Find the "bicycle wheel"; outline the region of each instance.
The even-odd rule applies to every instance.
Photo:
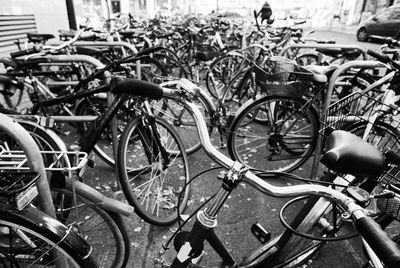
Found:
[[[155,79],[161,76],[168,76],[168,73],[164,66],[157,60],[153,58],[147,57],[142,57],[140,60],[143,65],[141,68],[141,80],[147,81],[150,82],[154,82]]]
[[[368,134],[366,141],[372,144],[379,149],[382,150],[386,148],[390,148],[393,152],[398,153],[400,152],[400,131],[396,127],[389,124],[385,122],[379,121],[375,121],[371,129]],[[363,137],[364,133],[369,123],[365,121],[348,126],[345,130],[350,132],[360,137]]]
[[[93,250],[91,255],[96,261],[100,267],[125,267],[129,259],[130,248],[129,237],[121,216],[112,212],[107,212],[94,203],[80,195],[74,194],[70,191],[66,189],[52,188],[53,201],[56,208],[57,219],[83,237],[92,246]]]
[[[118,159],[117,164],[120,183],[125,196],[130,204],[135,207],[135,211],[141,218],[150,223],[156,225],[165,225],[170,224],[177,220],[177,212],[183,212],[189,198],[190,186],[184,187],[188,184],[190,177],[188,160],[184,146],[177,132],[164,119],[157,117],[155,119],[157,133],[145,123],[141,117],[137,117],[130,122],[121,137],[118,150]],[[167,159],[161,155],[161,149],[157,144],[157,135],[159,135],[159,139],[167,152]],[[178,199],[181,194],[182,196],[178,208]]]
[[[339,100],[344,97],[345,97],[354,92],[361,91],[365,89],[372,84],[375,80],[371,75],[363,73],[356,73],[348,72],[340,75],[335,81],[333,90],[331,98],[331,104]],[[380,92],[380,89],[374,89],[368,92],[368,96],[372,97]]]
[[[16,213],[8,210],[1,209],[0,226],[0,262],[3,267],[85,267],[98,267],[94,260],[90,257],[83,259],[83,254],[88,251],[80,246],[80,240],[76,238],[76,234],[53,219],[53,223],[45,213],[31,207],[20,213]],[[47,224],[39,224],[35,222],[38,220]]]
[[[183,66],[178,60],[173,57],[169,56],[165,54],[161,54],[157,53],[153,57],[159,62],[163,65],[167,73],[168,77],[181,78],[187,78],[188,76],[187,72]]]
[[[185,103],[171,97],[164,97],[160,100],[151,102],[155,115],[162,117],[175,127],[175,128],[183,142],[187,155],[195,152],[201,148],[200,138],[197,130],[196,123],[194,119],[187,109]],[[200,94],[198,94],[196,99],[191,101],[199,108],[203,115],[207,125],[209,128],[209,132],[211,135],[213,128],[213,119],[212,117],[215,112],[208,100]]]
[[[101,267],[123,267],[128,262],[130,245],[128,235],[124,224],[120,216],[114,213],[105,211],[89,200],[79,195],[76,196],[77,204],[75,211],[74,199],[72,192],[66,189],[59,189],[53,187],[52,192],[53,201],[55,206],[57,219],[72,229],[86,239],[93,248],[92,256]],[[27,122],[19,122],[31,135],[42,151],[65,151],[66,149],[62,141],[52,132]],[[48,172],[51,184],[58,185],[63,183],[59,180],[64,180],[64,175],[58,172]],[[52,154],[43,154],[44,162],[49,164],[54,162]],[[64,160],[57,161],[59,165],[69,166],[68,160],[67,156]]]
[[[277,96],[268,96],[259,98],[243,107],[238,113],[231,125],[228,131],[228,149],[230,157],[241,162],[250,168],[255,170],[270,171],[282,171],[289,172],[294,170],[303,164],[312,154],[315,148],[318,135],[319,123],[317,113],[313,107],[304,99]]]
[[[247,60],[243,56],[236,54],[233,55],[227,54],[213,61],[209,68],[209,70],[206,75],[206,85],[208,90],[213,97],[220,100],[222,96],[231,80],[236,74],[241,72],[247,65]]]

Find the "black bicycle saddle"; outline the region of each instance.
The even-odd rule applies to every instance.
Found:
[[[371,144],[365,141],[359,137],[349,132],[339,130],[333,132],[328,136],[326,150],[320,161],[322,163],[330,169],[337,172],[359,176],[366,176],[373,177],[378,176],[382,173],[385,166],[385,162],[384,158],[379,150]]]

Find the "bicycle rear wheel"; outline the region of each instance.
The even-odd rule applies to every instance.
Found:
[[[305,99],[275,96],[266,96],[247,103],[246,105],[239,110],[228,131],[228,147],[229,153],[232,158],[241,162],[251,169],[265,171],[280,171],[290,172],[301,166],[312,154],[315,148],[318,135],[319,124],[317,112]]]
[[[150,223],[156,225],[167,225],[176,221],[178,216],[178,210],[182,213],[186,206],[189,197],[190,185],[187,185],[190,179],[188,160],[184,145],[175,129],[166,121],[163,118],[155,117],[156,130],[152,129],[141,117],[137,117],[130,122],[121,137],[118,150],[118,157],[117,164],[120,183],[125,196],[130,204],[135,207],[135,211],[141,218]],[[162,148],[157,144],[158,134],[162,146],[166,149],[167,155],[167,160],[161,153]],[[180,203],[178,200],[181,195]]]
[[[114,213],[105,211],[89,200],[79,195],[74,196],[71,191],[64,189],[53,188],[51,189],[52,193],[53,202],[55,206],[57,219],[84,237],[92,245],[93,249],[92,255],[100,267],[124,267],[129,259],[129,250],[130,246],[128,234],[120,216]],[[24,122],[19,122],[31,135],[42,151],[65,151],[66,149],[62,141],[52,132],[30,123]],[[51,184],[57,185],[64,184],[60,181],[65,180],[64,174],[57,172],[48,172],[51,179]],[[44,163],[53,163],[54,160],[52,154],[44,154]],[[58,165],[64,165],[68,167],[70,159],[66,158],[62,161],[58,161]],[[75,207],[74,202],[75,198],[77,202]]]
[[[129,237],[121,216],[112,212],[107,212],[91,201],[75,193],[75,195],[70,191],[66,189],[52,188],[53,201],[56,208],[57,219],[83,237],[93,248],[92,256],[96,261],[100,267],[125,267],[129,259],[130,248]]]
[[[91,257],[85,258],[80,254],[85,254],[86,250],[80,247],[79,240],[75,239],[76,234],[65,227],[62,228],[56,220],[52,220],[39,210],[33,208],[29,208],[25,211],[21,212],[21,214],[2,209],[1,208],[0,226],[0,260],[3,267],[82,267],[86,268],[99,267]],[[42,216],[41,222],[51,223],[52,229],[46,228],[44,225],[34,224]],[[32,217],[37,218],[34,221]]]

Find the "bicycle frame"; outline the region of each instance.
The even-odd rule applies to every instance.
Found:
[[[310,185],[303,185],[283,187],[274,186],[256,176],[251,172],[245,169],[243,165],[230,159],[212,146],[210,139],[208,135],[207,128],[201,113],[193,103],[187,103],[190,112],[195,119],[202,145],[207,154],[219,164],[229,169],[228,174],[224,181],[224,186],[218,192],[210,205],[204,211],[200,211],[197,215],[197,220],[186,242],[179,251],[175,260],[171,267],[185,267],[189,264],[190,260],[189,252],[195,252],[206,239],[222,258],[226,265],[234,266],[236,263],[215,234],[214,229],[217,226],[216,217],[224,202],[228,197],[231,191],[235,188],[237,183],[242,179],[261,192],[265,194],[277,197],[290,197],[313,194],[321,195],[327,197],[331,200],[337,201],[347,207],[339,199],[351,201],[349,197],[343,196],[340,192],[330,189],[326,193],[320,186]],[[242,267],[255,267],[261,263],[255,259],[250,264]],[[164,89],[164,94],[177,94],[169,89]],[[257,258],[262,255],[262,251],[254,254]],[[262,248],[265,251],[270,244],[267,245]]]

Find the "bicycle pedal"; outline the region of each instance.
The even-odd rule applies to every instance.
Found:
[[[267,243],[271,238],[271,233],[266,230],[261,224],[257,222],[258,223],[253,224],[251,228],[251,231],[254,236],[263,244]]]

